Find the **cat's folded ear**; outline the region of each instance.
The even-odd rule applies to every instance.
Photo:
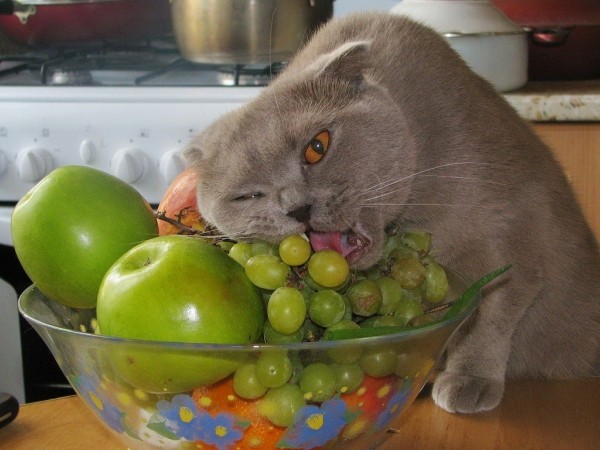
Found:
[[[321,55],[311,64],[306,69],[312,71],[315,77],[328,76],[338,78],[345,79],[357,85],[361,84],[364,80],[364,71],[370,67],[370,61],[368,54],[371,42],[369,41],[355,41],[345,43],[334,50],[328,53]]]
[[[204,159],[203,153],[200,147],[193,142],[186,146],[182,153],[185,160],[188,166],[196,167],[200,167]]]

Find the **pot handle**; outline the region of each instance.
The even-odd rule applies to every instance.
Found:
[[[567,41],[571,29],[567,27],[568,28],[562,28],[558,27],[554,28],[539,29],[535,28],[531,30],[531,39],[534,44],[540,46],[550,47],[562,45]]]

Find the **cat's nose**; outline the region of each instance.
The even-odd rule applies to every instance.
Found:
[[[307,224],[310,219],[311,204],[306,204],[291,211],[287,213],[287,216],[294,218],[300,222]]]

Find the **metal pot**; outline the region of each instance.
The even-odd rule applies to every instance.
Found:
[[[317,27],[329,19],[333,13],[333,0],[171,0],[171,6],[173,30],[180,51],[183,57],[194,62],[236,64],[267,63],[286,61],[299,49]]]
[[[144,39],[163,35],[171,30],[169,0],[0,0],[0,30],[11,40],[16,43],[34,46],[81,43],[92,41],[110,41]]]

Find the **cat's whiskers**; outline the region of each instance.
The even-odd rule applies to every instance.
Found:
[[[503,185],[507,184],[487,179],[476,178],[474,177],[468,177],[452,175],[417,175],[414,177],[421,178],[435,178],[437,179],[442,178],[458,180],[466,182],[484,183],[488,184]],[[415,186],[419,184],[425,184],[425,181],[421,183],[414,183],[411,185],[404,186],[399,188],[366,198],[364,201],[369,201],[374,200],[390,195],[397,193]],[[368,188],[365,192],[370,190]],[[384,189],[383,187],[378,190]]]
[[[395,206],[409,206],[407,207],[416,206],[442,206],[447,207],[445,206],[454,207],[473,207],[479,205],[465,203],[465,204],[440,203],[397,203],[390,202],[386,203],[376,203],[360,204],[359,206],[367,208],[370,207]]]
[[[365,190],[367,192],[373,190],[379,190],[384,189],[390,186],[407,180],[426,173],[432,171],[455,166],[462,165],[476,165],[495,166],[498,164],[480,162],[468,161],[463,162],[457,162],[449,163],[431,167],[400,178],[396,179],[389,180],[375,184]]]

